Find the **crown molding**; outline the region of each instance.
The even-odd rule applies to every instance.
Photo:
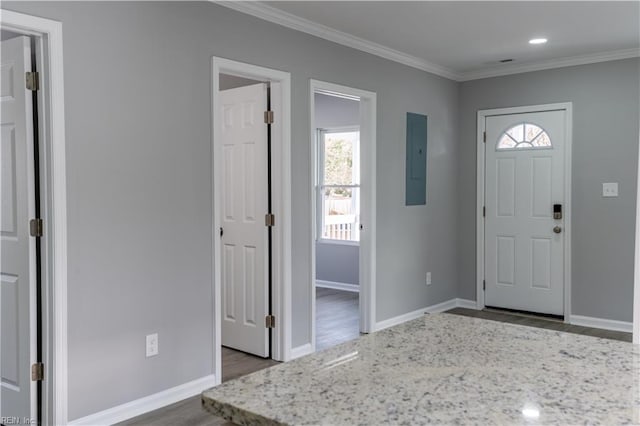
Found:
[[[451,69],[373,42],[297,16],[258,1],[237,0],[232,1],[208,0],[214,3],[285,27],[299,31],[336,43],[418,69],[456,81],[467,81],[543,70],[617,60],[640,57],[640,48],[618,50],[518,64],[507,65],[465,72],[457,72]]]
[[[330,41],[418,69],[453,80],[459,80],[460,74],[447,68],[422,59],[352,35],[297,16],[257,1],[222,1],[210,0],[215,3],[226,7],[285,27],[296,30]]]
[[[639,48],[629,49],[610,51],[584,55],[560,58],[548,60],[526,63],[509,65],[461,73],[458,81],[467,81],[493,77],[551,69],[617,60],[640,57],[640,49]]]

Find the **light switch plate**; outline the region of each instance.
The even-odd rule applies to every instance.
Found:
[[[617,181],[612,183],[603,183],[602,196],[605,197],[618,197],[618,185]]]

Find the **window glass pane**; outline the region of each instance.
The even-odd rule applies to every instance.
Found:
[[[506,132],[509,135],[517,142],[519,143],[519,142],[523,141],[524,137],[523,131],[524,129],[524,125],[520,124],[518,125],[513,127]]]
[[[512,138],[505,134],[506,135],[503,135],[499,142],[498,147],[500,149],[510,148],[514,148],[516,145],[515,141]]]
[[[335,188],[322,188],[323,225],[321,234],[323,238],[327,239],[353,241],[359,241],[359,188],[346,188],[339,187]]]
[[[324,178],[323,183],[326,185],[348,185],[357,184],[359,180],[358,171],[354,168],[355,160],[354,155],[357,149],[359,138],[359,132],[333,132],[331,133],[324,133]]]
[[[538,147],[551,147],[551,142],[549,137],[547,133],[543,131],[536,139],[532,141],[533,146]]]
[[[543,130],[539,127],[535,125],[526,122],[525,127],[525,136],[524,140],[528,142],[530,142],[534,140],[539,134],[543,132]]]

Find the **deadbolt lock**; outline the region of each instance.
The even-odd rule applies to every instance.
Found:
[[[554,204],[553,207],[553,217],[555,220],[559,220],[563,218],[562,209],[562,204]]]
[[[560,226],[556,226],[553,228],[553,232],[557,234],[560,234],[562,232],[562,228]]]

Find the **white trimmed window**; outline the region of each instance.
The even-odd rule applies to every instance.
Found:
[[[316,190],[318,240],[328,242],[337,242],[349,244],[358,244],[360,213],[359,202],[360,190],[359,127],[338,129],[318,129],[317,136],[318,144],[318,184]]]

